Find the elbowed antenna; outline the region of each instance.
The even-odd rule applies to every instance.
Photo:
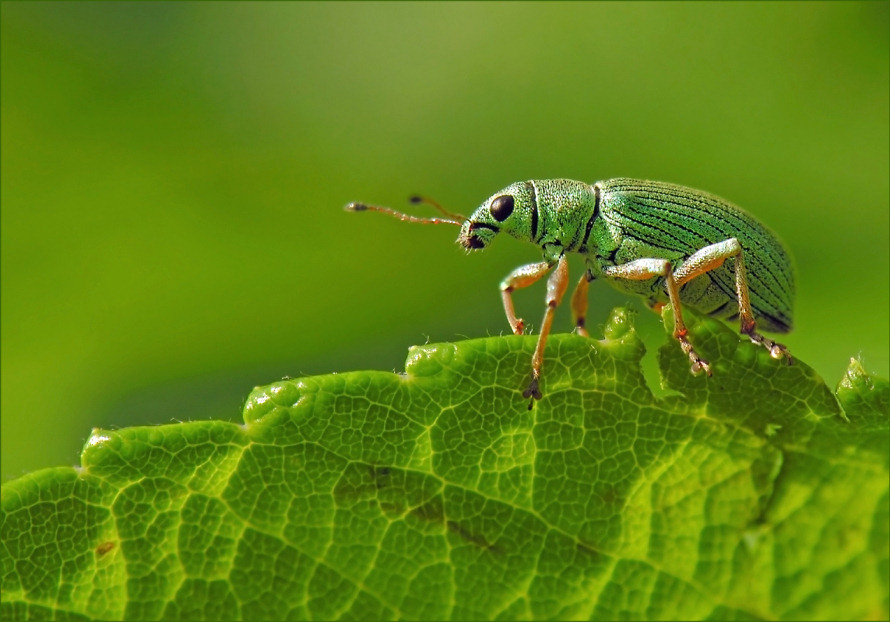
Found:
[[[345,206],[344,210],[353,212],[366,211],[375,211],[387,214],[404,221],[425,224],[449,224],[461,227],[466,218],[462,215],[449,212],[436,202],[431,199],[418,196],[413,196],[409,199],[413,203],[425,203],[435,208],[450,218],[426,218],[418,217],[403,213],[386,207],[370,205],[358,202],[354,202]]]
[[[414,195],[409,198],[409,202],[416,204],[426,204],[431,206],[450,218],[456,220],[461,223],[468,218],[460,214],[454,213],[447,210],[440,204],[438,202],[431,198],[418,195]]]

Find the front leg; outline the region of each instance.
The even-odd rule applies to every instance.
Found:
[[[555,311],[566,291],[568,282],[568,274],[567,261],[565,255],[561,255],[557,263],[555,270],[548,280],[546,301],[547,305],[538,340],[532,361],[532,371],[530,384],[522,395],[527,398],[531,398],[528,409],[531,410],[535,399],[541,399],[542,395],[539,389],[539,383],[543,361],[545,345],[550,331]]]
[[[541,262],[524,265],[514,270],[501,282],[500,287],[506,315],[514,334],[518,335],[523,334],[524,324],[522,319],[516,317],[511,293],[516,289],[526,287],[534,283],[546,274],[554,264],[547,262]]]

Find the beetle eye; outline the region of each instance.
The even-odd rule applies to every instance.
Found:
[[[510,195],[503,195],[494,199],[490,204],[489,211],[496,221],[502,222],[508,218],[512,214],[514,207],[514,198]]]

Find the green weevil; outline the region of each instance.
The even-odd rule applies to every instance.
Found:
[[[382,207],[353,202],[345,207],[350,211],[379,211],[410,222],[459,225],[458,243],[468,251],[485,249],[500,232],[541,247],[544,260],[516,268],[500,284],[504,308],[513,333],[522,335],[525,323],[515,313],[511,292],[530,285],[555,268],[547,283],[546,309],[532,361],[531,379],[522,396],[530,398],[529,409],[542,395],[539,387],[545,346],[556,310],[568,286],[567,253],[578,253],[586,258],[586,269],[570,299],[577,333],[588,336],[585,326],[588,284],[600,276],[619,289],[642,297],[655,312],[670,302],[674,318],[673,335],[690,361],[692,374],[712,374],[709,362],[700,357],[689,340],[682,314],[682,305],[722,319],[740,318],[740,332],[767,349],[773,358],[793,361],[786,347],[757,333],[757,323],[770,332],[784,333],[791,330],[795,284],[792,263],[780,240],[766,227],[737,206],[715,195],[670,183],[620,178],[590,184],[566,179],[519,181],[494,194],[468,217],[449,212],[430,199],[411,197],[414,203],[429,203],[448,218],[420,218]]]

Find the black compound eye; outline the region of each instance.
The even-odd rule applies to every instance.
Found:
[[[510,195],[502,195],[492,200],[489,209],[490,213],[498,222],[502,222],[508,218],[512,213],[514,209],[514,198]]]

